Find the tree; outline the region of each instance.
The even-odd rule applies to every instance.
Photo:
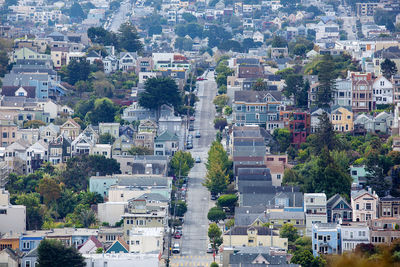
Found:
[[[290,132],[288,129],[284,128],[278,128],[274,130],[273,135],[274,139],[278,142],[279,146],[279,150],[283,153],[287,151],[287,150],[290,145],[291,141],[291,137]]]
[[[132,146],[128,151],[129,154],[132,155],[153,155],[153,150],[149,148],[138,146]]]
[[[275,35],[274,36],[272,40],[271,46],[274,48],[288,47],[286,46],[288,45],[287,41],[283,38],[279,36]]]
[[[194,165],[194,160],[190,152],[186,152],[180,150],[175,153],[170,162],[170,168],[172,172],[175,177],[187,177],[191,169]]]
[[[43,220],[42,212],[40,202],[40,195],[37,193],[30,193],[26,194],[24,193],[18,195],[15,201],[16,205],[22,205],[26,207],[26,226],[27,230],[36,230],[41,229],[42,224]]]
[[[215,262],[212,262],[210,265],[210,267],[219,267],[219,264]]]
[[[227,126],[227,122],[226,118],[220,117],[218,117],[214,119],[214,128],[220,131],[221,131]]]
[[[189,23],[194,22],[198,21],[197,20],[197,18],[193,15],[189,13],[186,12],[182,14],[182,18],[187,22]]]
[[[220,207],[225,207],[229,209],[231,211],[233,211],[236,205],[238,198],[235,194],[226,194],[228,195],[223,195],[219,197],[217,201],[217,205]]]
[[[88,79],[90,72],[90,64],[88,61],[84,60],[76,61],[78,60],[74,60],[70,61],[66,68],[66,73],[67,77],[66,78],[68,83],[72,85],[74,85],[79,81],[85,81]]]
[[[391,60],[386,58],[380,65],[382,74],[386,79],[391,80],[391,77],[397,73],[397,67],[394,61]]]
[[[99,136],[99,143],[102,144],[108,144],[112,145],[115,141],[115,137],[113,136],[109,133],[104,133]]]
[[[286,223],[281,227],[280,232],[280,237],[284,238],[288,238],[289,243],[290,242],[293,242],[297,240],[300,237],[298,233],[297,229],[294,225],[289,223]]]
[[[60,198],[61,194],[61,190],[60,186],[57,181],[49,176],[50,175],[45,175],[39,182],[38,190],[40,194],[43,198],[45,204],[48,205],[48,204],[53,202]]]
[[[257,91],[263,91],[267,90],[267,86],[263,79],[262,78],[258,78],[260,79],[257,79],[252,88],[252,90]]]
[[[170,214],[175,214],[175,216],[182,217],[186,213],[187,209],[187,204],[182,200],[177,200],[179,201],[173,200],[175,201],[171,201],[170,212]],[[176,210],[175,208],[176,205]]]
[[[331,122],[327,113],[323,112],[320,117],[317,131],[316,136],[315,134],[316,140],[313,142],[314,146],[314,152],[318,155],[322,150],[325,146],[328,150],[332,150],[336,148],[337,148],[337,143],[333,126]]]
[[[106,98],[99,98],[94,101],[94,105],[93,109],[86,114],[86,116],[88,120],[91,124],[96,125],[100,122],[114,122],[115,117],[117,110],[118,112],[118,107],[114,105],[114,104],[110,99]]]
[[[118,39],[120,48],[124,49],[129,52],[137,52],[142,50],[142,44],[139,40],[139,36],[138,35],[136,29],[131,23],[127,22],[120,26],[119,31],[117,34]]]
[[[228,96],[224,94],[225,95],[219,95],[214,98],[213,103],[215,105],[222,108],[223,107],[226,105],[227,105],[229,98]]]
[[[222,220],[226,219],[226,214],[221,208],[217,207],[214,207],[210,209],[207,215],[208,220],[212,221],[213,222],[217,223]]]
[[[92,83],[92,84],[94,91],[98,97],[112,97],[114,92],[115,88],[113,84],[107,80],[97,80]]]
[[[209,226],[208,232],[208,236],[212,244],[213,249],[216,250],[219,245],[222,244],[222,240],[221,235],[222,237],[222,232],[216,223],[211,223]]]
[[[373,148],[367,152],[366,157],[367,184],[369,186],[380,196],[386,196],[390,188],[390,184],[386,178],[391,165],[390,158],[385,156],[386,155],[381,155],[381,151],[377,148]],[[390,162],[385,162],[388,161]]]
[[[38,129],[41,126],[43,126],[47,124],[42,121],[38,120],[31,120],[24,122],[23,127],[24,128],[34,129]]]
[[[60,241],[52,239],[43,239],[40,243],[38,247],[38,262],[40,267],[66,266],[77,267],[82,267],[86,266],[83,256],[79,253],[75,247],[67,247],[63,245]]]
[[[69,10],[69,16],[72,18],[81,19],[85,18],[85,14],[81,6],[78,2],[74,2]]]
[[[149,78],[145,83],[145,91],[139,95],[139,102],[140,106],[157,111],[156,112],[157,122],[160,115],[160,110],[162,105],[166,104],[172,106],[177,110],[178,110],[182,103],[182,98],[177,85],[175,81],[168,77],[159,77],[155,78]]]
[[[303,89],[304,85],[304,83],[303,76],[299,74],[290,74],[286,76],[285,81],[284,93],[286,96],[287,97],[292,97],[292,95],[294,99],[296,104],[297,104],[299,100],[297,99],[301,96],[299,94],[302,89]]]
[[[216,195],[223,192],[227,189],[229,182],[229,175],[227,175],[222,164],[221,163],[213,164],[207,173],[206,179],[203,185],[207,187],[210,192],[215,195]]]
[[[324,55],[322,62],[319,64],[318,73],[319,86],[317,92],[316,99],[316,103],[318,107],[329,107],[332,100],[332,93],[335,88],[335,64],[333,63],[332,56],[328,55]]]
[[[314,257],[311,251],[307,250],[302,250],[294,252],[294,255],[291,260],[291,263],[298,264],[302,266],[317,267],[322,267],[326,266],[326,261],[322,258],[319,255],[318,257]]]

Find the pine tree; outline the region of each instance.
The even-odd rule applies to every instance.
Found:
[[[395,62],[389,59],[385,59],[380,65],[382,74],[385,78],[390,80],[392,76],[392,75],[396,74],[398,70],[397,71],[397,67],[395,63]]]
[[[320,63],[318,67],[318,74],[319,86],[317,92],[316,99],[316,103],[318,107],[329,107],[332,100],[332,94],[335,87],[335,83],[334,79],[336,78],[334,71],[335,66],[331,56],[326,54],[323,59]]]

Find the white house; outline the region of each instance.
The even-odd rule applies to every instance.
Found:
[[[341,225],[341,253],[347,252],[351,252],[355,249],[357,245],[363,243],[367,244],[370,243],[370,238],[369,227],[365,224],[357,223],[353,223],[349,225]]]
[[[255,42],[259,42],[263,43],[264,41],[264,35],[260,32],[258,31],[254,33],[253,36],[253,41]]]
[[[372,192],[371,188],[368,188],[368,191],[363,189],[361,190],[351,190],[351,204],[353,212],[353,221],[358,222],[362,222],[369,221],[377,218],[378,200],[379,199],[378,195],[374,192]]]
[[[132,52],[121,52],[120,54],[119,65],[119,69],[123,71],[132,70],[134,70],[136,67],[136,60],[137,54]]]
[[[393,86],[391,82],[383,76],[379,76],[381,77],[376,78],[373,84],[373,97],[375,103],[376,101],[376,104],[392,104],[393,102]]]
[[[312,232],[312,225],[316,223],[327,223],[327,208],[326,206],[327,202],[325,193],[305,193],[304,196],[304,210],[306,214],[306,234],[307,236],[311,236]]]
[[[118,65],[119,61],[118,60],[115,56],[109,55],[103,59],[104,72],[107,74],[115,72],[117,69],[118,71]]]
[[[130,253],[161,253],[163,246],[163,235],[164,229],[160,227],[152,227],[150,228],[133,228],[130,232],[129,241],[128,241]]]
[[[0,189],[0,234],[9,233],[22,233],[26,231],[26,207],[21,205],[10,205],[10,199],[9,192],[4,189]]]

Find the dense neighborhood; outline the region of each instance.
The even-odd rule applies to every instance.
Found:
[[[400,260],[400,0],[153,0],[65,0],[0,0],[0,267],[45,267],[200,266],[223,267],[278,266],[309,267],[398,266]]]

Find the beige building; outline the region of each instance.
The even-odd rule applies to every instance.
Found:
[[[16,125],[11,121],[1,121],[0,124],[0,145],[3,147],[7,146],[11,144],[17,140],[17,131],[18,129]]]
[[[99,133],[100,135],[105,134],[109,134],[115,138],[118,138],[119,136],[119,130],[120,124],[118,123],[99,123]]]
[[[122,216],[124,221],[124,236],[125,240],[129,240],[130,232],[137,228],[165,228],[167,221],[167,214],[166,210],[155,211],[151,211],[145,210],[145,211],[134,213],[127,213]]]
[[[370,229],[370,240],[372,244],[377,245],[384,244],[389,245],[396,239],[400,239],[400,231],[395,227],[400,225],[400,219],[393,217],[387,217],[385,218],[373,219],[367,222]]]
[[[51,50],[51,58],[53,62],[53,64],[56,69],[60,69],[63,66],[67,65],[68,56],[69,52],[69,48],[67,47],[53,47]]]
[[[79,124],[74,120],[70,118],[61,126],[60,127],[60,134],[64,134],[72,140],[74,140],[79,136],[81,128]]]
[[[223,243],[224,247],[230,247],[234,246],[238,247],[249,246],[247,247],[266,246],[270,246],[282,248],[287,250],[288,246],[288,238],[280,238],[279,233],[276,229],[271,229],[267,227],[259,226],[261,227],[247,226],[235,226],[230,230],[223,234]]]
[[[379,196],[374,192],[376,191],[372,192],[371,188],[368,188],[368,191],[364,190],[365,189],[359,190],[352,190],[351,195],[351,204],[353,212],[353,221],[359,222],[363,222],[372,220],[377,218],[377,211]]]

